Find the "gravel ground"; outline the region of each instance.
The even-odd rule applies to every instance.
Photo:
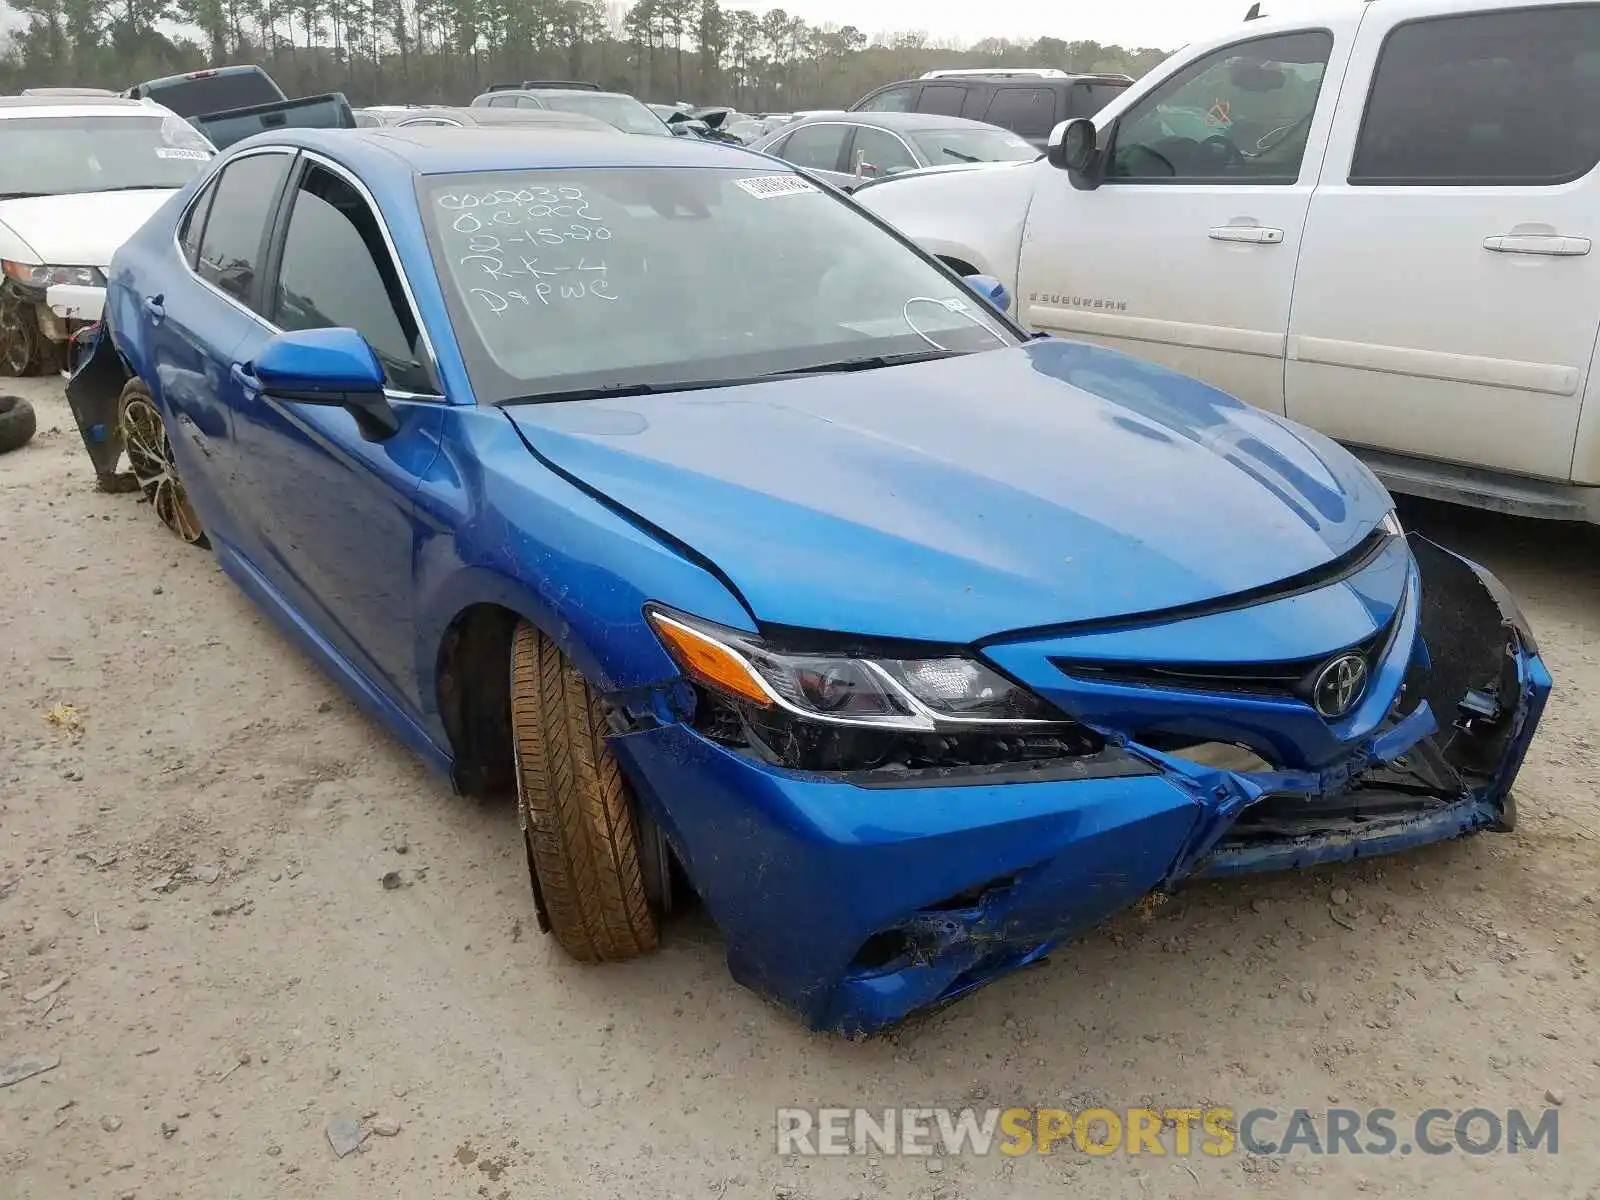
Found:
[[[202,553],[182,548],[133,497],[98,494],[57,383],[23,381],[40,412],[40,437],[0,462],[0,1059],[59,1055],[58,1067],[0,1090],[0,1194],[8,1197],[543,1197],[1010,1198],[1086,1192],[1104,1198],[1233,1195],[1594,1197],[1600,1008],[1596,987],[1600,749],[1600,539],[1593,533],[1407,505],[1407,521],[1495,567],[1526,605],[1558,687],[1520,783],[1520,828],[1353,867],[1192,888],[1154,912],[1127,916],[1068,945],[1049,963],[878,1040],[854,1044],[808,1033],[727,978],[716,933],[702,918],[673,924],[660,954],[628,967],[587,969],[564,960],[536,927],[514,809],[454,799],[289,646]],[[783,1105],[1016,1104],[1394,1108],[1405,1124],[1425,1108],[1542,1108],[1560,1101],[1560,1154],[1182,1158],[1127,1155],[796,1160],[774,1154],[773,1111]],[[357,1153],[336,1158],[326,1130],[339,1117],[381,1128]]]

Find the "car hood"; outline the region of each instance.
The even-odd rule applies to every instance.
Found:
[[[561,472],[716,565],[762,623],[964,645],[1000,633],[1166,609],[1254,589],[1316,568],[1358,545],[1392,505],[1368,469],[1326,438],[1243,405],[1204,384],[1104,348],[1043,338],[1024,347],[914,365],[652,397],[508,407],[507,413],[535,453]]]
[[[987,161],[972,163],[954,163],[933,165],[913,169],[869,181],[857,188],[857,192],[871,188],[875,190],[891,183],[937,175],[1011,169],[1031,164],[1038,159]]]
[[[153,189],[132,191],[53,195],[0,201],[0,219],[39,256],[39,262],[51,265],[108,267],[116,250],[155,213],[177,189]]]

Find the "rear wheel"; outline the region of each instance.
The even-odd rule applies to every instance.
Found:
[[[148,389],[141,380],[133,378],[125,385],[119,403],[119,425],[133,475],[140,489],[164,524],[186,543],[203,548],[210,546],[203,527],[187,496],[160,413]]]
[[[513,638],[511,673],[512,732],[522,821],[541,920],[569,956],[588,963],[626,960],[655,949],[660,937],[641,862],[639,821],[634,798],[605,739],[606,723],[600,700],[556,645],[525,622],[518,625]]]

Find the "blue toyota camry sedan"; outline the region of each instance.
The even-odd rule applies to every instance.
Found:
[[[82,434],[103,472],[127,462],[156,513],[184,540],[209,546],[226,572],[377,719],[464,792],[518,796],[539,923],[577,960],[616,961],[651,951],[672,908],[696,896],[721,929],[734,977],[824,1029],[868,1033],[1042,958],[1067,935],[1183,880],[1365,857],[1514,823],[1512,787],[1551,686],[1531,633],[1506,591],[1479,567],[1402,529],[1386,491],[1359,462],[1325,438],[1164,369],[1094,346],[1028,336],[991,280],[962,280],[841,196],[774,160],[718,144],[579,131],[287,130],[241,142],[162,209],[114,258],[101,331],[69,387]]]

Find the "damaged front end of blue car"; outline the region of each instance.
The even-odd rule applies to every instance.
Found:
[[[796,730],[714,688],[695,684],[690,716],[618,736],[612,743],[724,935],[734,976],[825,1030],[867,1035],[1043,959],[1058,943],[1145,897],[1195,879],[1308,866],[1389,853],[1477,831],[1511,829],[1516,815],[1511,791],[1552,685],[1526,621],[1501,585],[1485,570],[1417,535],[1406,536],[1392,519],[1335,563],[1253,594],[1037,635],[1017,634],[973,647],[974,658],[1069,719],[1053,729],[999,739],[982,754],[952,736],[866,770],[824,769],[838,739],[798,745]]]

